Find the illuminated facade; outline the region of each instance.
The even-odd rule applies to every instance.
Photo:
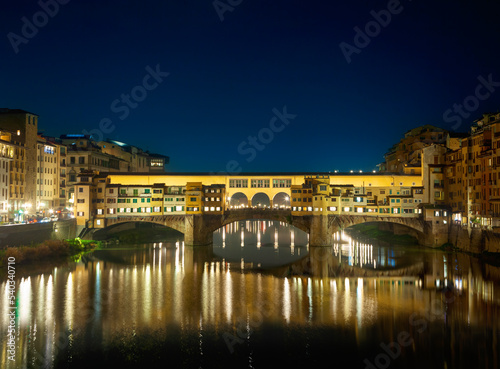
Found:
[[[36,201],[36,179],[37,157],[36,153],[38,122],[38,115],[19,109],[14,109],[0,108],[0,129],[4,129],[15,133],[12,137],[12,141],[19,146],[15,150],[15,154],[13,163],[10,173],[12,182],[10,188],[9,198],[10,206],[10,212],[9,219],[16,221],[20,221],[24,220],[25,214],[34,214],[34,205]]]
[[[293,216],[346,214],[353,215],[379,215],[401,217],[417,217],[421,212],[418,206],[422,203],[424,192],[421,176],[402,175],[360,174],[351,175],[335,174],[273,173],[264,175],[255,173],[223,176],[191,173],[158,175],[148,174],[105,173],[100,175],[88,170],[79,174],[78,181],[75,185],[75,213],[78,225],[94,228],[106,227],[108,219],[118,219],[124,216],[141,218],[160,215],[221,214],[231,209],[231,197],[241,193],[248,198],[248,207],[281,208],[275,200],[281,195]],[[268,197],[267,205],[251,203],[256,196]]]
[[[395,173],[416,174],[420,174],[421,166],[421,149],[429,145],[436,144],[445,145],[450,142],[450,135],[446,130],[430,125],[425,125],[410,130],[406,132],[400,142],[391,147],[385,155],[385,162],[379,166],[382,171]]]
[[[477,227],[500,228],[500,149],[500,113],[484,114],[482,118],[475,121],[471,127],[470,135],[462,139],[461,144],[454,150],[448,150],[445,155],[445,186],[446,202],[451,207],[453,214],[453,220],[457,223]]]
[[[12,133],[5,131],[0,131],[0,222],[7,222],[9,218],[9,207],[10,177],[10,168],[14,159],[15,151],[20,149],[20,147],[16,147],[11,141]]]
[[[50,138],[39,136],[37,144],[37,164],[36,197],[36,213],[42,216],[49,216],[63,209],[65,205],[65,173],[66,169],[65,164],[65,146]]]

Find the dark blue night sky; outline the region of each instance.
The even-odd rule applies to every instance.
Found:
[[[433,124],[450,130],[465,131],[483,112],[500,110],[499,15],[500,7],[496,1],[419,1],[231,0],[101,1],[85,0],[17,1],[4,2],[0,18],[1,43],[0,106],[25,109],[39,115],[39,128],[49,135],[90,132],[97,138],[111,138],[170,156],[172,171],[293,171],[374,170],[388,148],[400,139],[405,131],[423,124]]]

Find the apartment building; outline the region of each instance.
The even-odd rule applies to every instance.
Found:
[[[10,193],[11,217],[13,220],[22,221],[26,214],[34,214],[36,201],[36,179],[37,157],[36,147],[37,143],[38,119],[38,115],[19,109],[0,108],[0,129],[7,130],[15,133],[12,138],[13,142],[19,147],[15,151],[15,155],[14,160],[11,165],[11,178],[13,182]]]
[[[64,152],[65,147],[50,139],[45,137],[39,136],[37,143],[37,169],[36,192],[36,211],[38,215],[45,216],[51,215],[61,210],[61,203],[60,199],[61,191],[61,171],[64,170],[61,164],[61,148]]]
[[[90,135],[78,134],[67,134],[60,136],[59,140],[66,148],[66,156],[64,160],[66,167],[66,179],[65,183],[66,197],[67,204],[71,205],[74,204],[74,186],[77,182],[77,178],[80,172],[84,172],[93,171],[97,173],[102,172],[127,172],[128,168],[128,163],[124,160],[101,151],[101,147],[96,144],[92,139]]]
[[[10,170],[11,164],[14,160],[15,151],[19,148],[12,142],[12,136],[11,132],[4,131],[0,131],[0,222],[9,222],[9,205],[10,183]]]
[[[446,146],[448,144],[455,145],[456,137],[450,138],[450,134],[446,130],[430,125],[425,125],[410,130],[406,132],[400,142],[391,147],[384,157],[386,162],[379,164],[379,170],[386,172],[410,174],[420,174],[421,166],[421,149],[432,144],[437,144]]]
[[[107,140],[95,143],[101,148],[102,152],[124,160],[128,165],[127,172],[161,172],[165,171],[165,166],[169,161],[169,157],[163,155],[150,153],[139,148],[116,140]]]
[[[330,184],[330,176],[320,175],[312,177],[305,177],[304,185],[291,185],[291,208],[293,216],[314,215],[337,215],[412,216],[422,213],[419,205],[423,202],[424,192],[422,186],[409,186],[404,183],[381,186],[357,186],[350,184]]]
[[[463,138],[459,147],[446,152],[445,156],[446,168],[446,193],[448,197],[447,202],[451,206],[454,222],[475,226],[494,227],[500,227],[500,150],[500,113],[486,113],[479,119],[475,120],[471,127],[468,137]]]

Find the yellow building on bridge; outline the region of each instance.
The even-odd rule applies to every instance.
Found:
[[[242,173],[235,175],[214,175],[207,173],[170,173],[166,174],[102,173],[82,172],[78,177],[78,182],[75,186],[75,213],[78,225],[93,228],[102,228],[107,226],[107,219],[135,216],[139,217],[163,215],[207,214],[222,214],[225,210],[242,207],[283,208],[290,209],[293,216],[338,214],[347,215],[376,215],[406,217],[413,217],[421,211],[418,207],[424,197],[421,175],[394,175],[381,173]]]

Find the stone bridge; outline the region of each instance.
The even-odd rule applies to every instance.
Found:
[[[412,229],[412,234],[418,238],[420,244],[432,247],[439,246],[446,241],[442,242],[442,237],[436,237],[437,230],[433,229],[432,222],[424,220],[421,216],[415,217],[402,217],[371,215],[318,215],[292,216],[290,210],[266,209],[247,209],[229,210],[221,215],[198,214],[194,215],[127,216],[123,216],[113,219],[107,219],[106,226],[127,222],[147,222],[159,224],[172,228],[184,234],[186,245],[203,245],[212,243],[213,232],[223,226],[238,221],[256,219],[274,220],[286,222],[308,233],[310,246],[328,246],[333,244],[333,234],[340,230],[347,228],[353,225],[370,222],[383,222],[397,224]]]

